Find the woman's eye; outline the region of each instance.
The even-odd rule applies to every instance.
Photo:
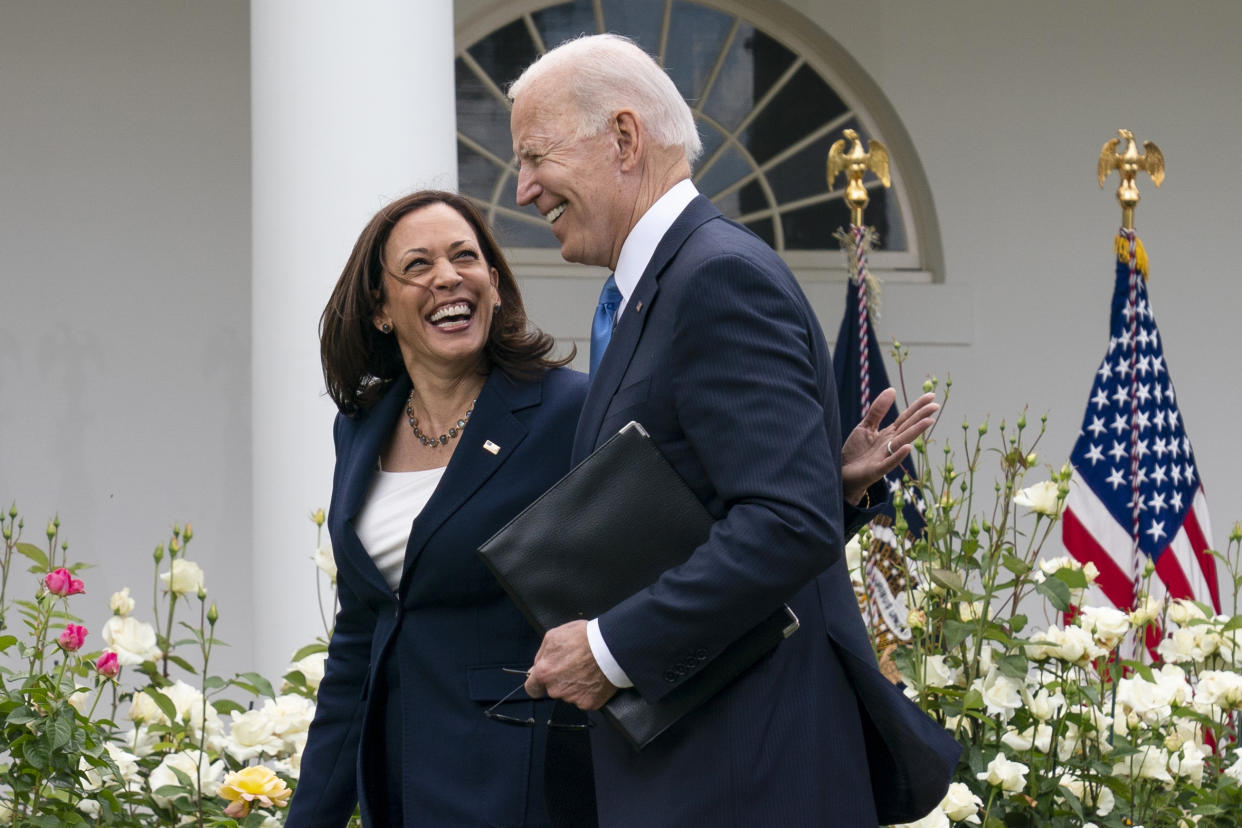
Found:
[[[478,254],[472,250],[461,250],[456,254],[454,258],[459,260],[462,259],[474,260],[478,258]]]

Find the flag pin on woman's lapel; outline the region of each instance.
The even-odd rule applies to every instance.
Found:
[[[497,455],[501,447],[489,439],[484,442],[483,449],[494,455]]]

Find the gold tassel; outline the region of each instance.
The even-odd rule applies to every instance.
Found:
[[[1141,240],[1135,237],[1136,268],[1146,282],[1149,276],[1147,255]],[[1125,264],[1129,265],[1129,242],[1124,236],[1118,235],[1115,239],[1115,251],[1118,261]]]
[[[852,234],[839,227],[834,233],[834,237],[839,241],[842,251],[846,255],[848,277],[852,279],[857,277],[856,268],[858,252],[856,248],[856,240]],[[873,320],[880,319],[880,308],[882,288],[880,282],[870,273],[869,266],[865,272],[864,278],[867,288],[867,301],[869,313]],[[862,241],[864,253],[870,251],[878,241],[878,234],[873,227],[867,226],[864,230]]]

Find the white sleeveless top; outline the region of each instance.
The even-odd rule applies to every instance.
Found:
[[[399,587],[413,521],[425,507],[442,477],[446,467],[427,470],[400,472],[376,471],[371,486],[355,524],[357,536],[394,593]]]

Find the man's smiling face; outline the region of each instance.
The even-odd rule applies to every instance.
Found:
[[[617,145],[609,128],[592,137],[578,137],[578,123],[569,94],[556,88],[551,75],[524,91],[514,103],[510,122],[519,169],[517,199],[519,205],[533,204],[544,216],[561,245],[561,256],[568,261],[613,268],[629,227],[626,220],[631,211],[622,207],[622,184]]]

